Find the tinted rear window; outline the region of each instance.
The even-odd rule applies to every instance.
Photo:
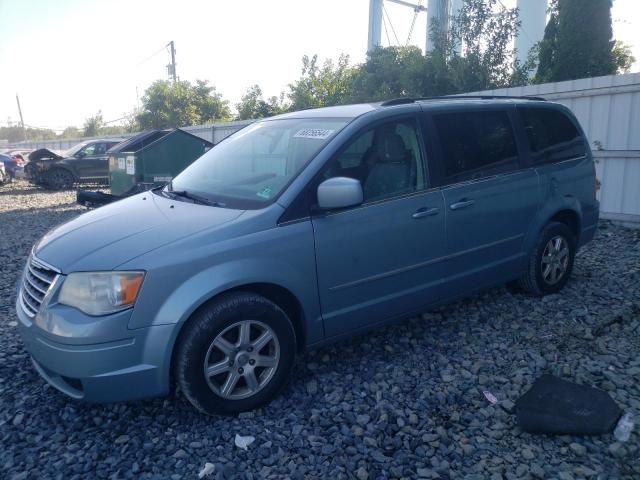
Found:
[[[447,184],[471,178],[477,178],[510,170],[517,165],[517,148],[513,131],[507,112],[503,111],[468,111],[433,115],[433,119],[441,148],[443,164],[441,170]]]
[[[532,161],[535,163],[556,162],[586,155],[585,143],[574,123],[561,111],[548,109],[528,107],[518,107],[520,112],[532,154]]]

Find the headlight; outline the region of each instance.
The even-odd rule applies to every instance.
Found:
[[[130,307],[134,304],[144,277],[144,272],[82,272],[69,274],[65,279],[58,298],[59,303],[74,307],[90,315],[97,316],[116,312]]]

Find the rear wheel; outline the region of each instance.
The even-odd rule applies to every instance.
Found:
[[[264,297],[252,293],[236,292],[224,295],[200,310],[189,320],[178,342],[175,358],[175,375],[179,386],[189,401],[199,410],[208,414],[232,414],[257,408],[269,402],[281,389],[288,379],[295,360],[296,342],[293,326],[284,311]]]
[[[567,225],[557,222],[551,222],[542,231],[531,255],[527,273],[519,281],[520,286],[527,292],[537,295],[543,295],[557,292],[563,288],[571,275],[576,251],[576,240],[572,232]]]
[[[64,169],[60,168],[54,168],[46,174],[46,185],[53,189],[58,190],[68,189],[72,187],[75,182],[74,176],[68,171]]]

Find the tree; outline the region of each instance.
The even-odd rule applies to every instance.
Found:
[[[445,29],[435,24],[431,35],[434,40],[434,50],[424,56],[418,47],[396,47],[378,48],[368,53],[366,62],[357,68],[352,89],[353,99],[357,101],[373,101],[404,96],[434,96],[526,84],[531,66],[531,62],[521,65],[513,62],[514,52],[513,45],[519,23],[516,9],[507,9],[497,0],[465,0],[458,14],[451,19],[451,28]],[[464,54],[460,54],[461,46]]]
[[[536,77],[537,82],[562,81],[590,77],[615,74],[618,68],[624,69],[628,57],[615,57],[611,15],[612,0],[555,0],[551,6],[551,19],[545,30],[545,34],[540,46],[539,66]]]
[[[146,90],[142,100],[142,107],[136,118],[140,128],[145,129],[155,128],[156,129],[180,127],[208,123],[218,120],[227,119],[230,115],[228,101],[222,99],[222,95],[216,92],[215,87],[209,86],[207,81],[197,80],[195,86],[187,81],[179,81],[174,83],[163,80],[157,80]]]
[[[558,0],[552,0],[549,8],[550,14],[549,20],[547,23],[542,41],[539,42],[538,47],[539,62],[534,80],[537,83],[543,83],[552,81],[554,73],[553,72],[557,61],[556,57],[558,37]]]
[[[264,118],[269,117],[284,112],[285,108],[282,104],[282,94],[280,99],[274,95],[265,101],[263,97],[261,88],[257,85],[250,86],[241,98],[241,102],[235,105],[238,112],[236,119],[240,120]]]
[[[435,49],[429,56],[429,69],[430,81],[435,92],[439,94],[465,92],[513,86],[526,83],[531,65],[519,63],[515,58],[514,41],[520,23],[517,8],[508,9],[498,0],[465,0],[458,14],[452,20],[450,30],[444,31],[437,23],[434,28]],[[463,56],[457,53],[462,46]]]
[[[354,78],[351,96],[353,100],[359,102],[376,101],[404,96],[422,96],[429,90],[426,59],[419,48],[414,46],[405,47],[389,47],[385,48],[379,47],[367,53],[366,62],[357,68]]]
[[[622,42],[618,40],[614,42],[614,46],[612,52],[615,64],[617,69],[617,73],[628,73],[635,62],[636,58],[632,54],[631,48],[627,45]]]
[[[288,98],[290,102],[289,110],[297,110],[349,103],[352,97],[352,89],[355,70],[349,63],[349,55],[341,54],[336,64],[331,60],[326,60],[321,68],[317,64],[317,54],[310,58],[305,55],[302,60],[303,64],[301,77],[289,86]]]
[[[77,127],[73,126],[69,126],[64,129],[61,135],[62,138],[78,138],[82,136],[82,132]]]
[[[12,125],[0,127],[0,139],[6,140],[10,143],[20,142],[24,140],[24,134],[21,126],[20,126],[14,124]],[[42,140],[55,139],[56,135],[54,131],[50,129],[32,128],[27,126],[26,131],[26,136],[28,140]]]
[[[86,119],[84,123],[84,127],[83,136],[88,137],[98,136],[102,127],[104,126],[104,121],[103,116],[101,111],[97,111],[99,112],[95,115]]]

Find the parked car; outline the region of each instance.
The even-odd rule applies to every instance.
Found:
[[[10,151],[0,154],[0,163],[4,165],[5,175],[4,180],[10,182],[14,179],[23,177],[24,160],[20,154],[14,154]]]
[[[531,98],[444,98],[423,100],[401,99],[383,103],[334,107],[290,113],[253,123],[214,147],[166,185],[93,210],[47,233],[34,247],[25,270],[17,303],[20,331],[38,372],[53,386],[74,398],[104,402],[165,395],[173,378],[191,403],[203,413],[231,413],[258,408],[276,395],[289,377],[297,353],[416,313],[502,283],[514,281],[535,296],[559,292],[570,278],[576,251],[594,236],[599,215],[593,158],[583,132],[573,114],[561,105]]]
[[[35,183],[43,185],[53,189],[67,189],[78,183],[108,183],[109,169],[107,151],[124,139],[101,139],[81,143],[62,153],[44,148],[36,150],[29,155],[29,163],[25,168],[26,177]]]
[[[12,157],[16,157],[18,159],[23,163],[27,161],[28,157],[28,155],[34,150],[32,149],[11,149],[3,152],[1,152]]]

